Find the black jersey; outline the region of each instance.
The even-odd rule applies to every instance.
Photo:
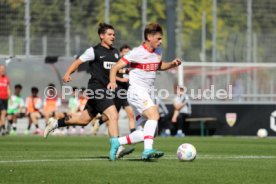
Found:
[[[104,47],[100,44],[97,45],[88,49],[80,56],[80,60],[84,62],[89,62],[89,71],[91,75],[91,77],[88,84],[88,88],[92,89],[99,88],[106,88],[109,82],[109,76],[110,70],[115,63],[119,60],[119,54],[118,50],[112,47],[109,49],[105,47]]]
[[[124,82],[116,81],[116,82],[118,86],[118,88],[124,89],[127,90],[129,86],[129,83],[128,82]],[[119,73],[118,71],[117,76],[117,77],[124,78],[124,74],[123,73]]]

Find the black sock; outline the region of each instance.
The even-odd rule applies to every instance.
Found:
[[[11,126],[13,124],[13,120],[8,120],[8,122]]]
[[[5,125],[3,125],[1,126],[2,130],[5,130]]]
[[[65,127],[66,126],[65,122],[65,118],[61,118],[63,119],[59,119],[58,122],[58,128],[61,127]]]
[[[35,126],[38,130],[39,128],[38,124],[35,124]]]
[[[134,132],[135,130],[136,132],[136,128],[132,128],[131,130],[130,128],[130,133]]]
[[[105,123],[101,118],[99,121],[99,125],[103,125],[101,124]]]
[[[27,129],[30,130],[31,126],[31,122],[30,124],[29,122],[28,127]]]

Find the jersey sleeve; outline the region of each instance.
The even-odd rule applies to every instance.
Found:
[[[88,48],[79,58],[82,62],[85,62],[90,61],[95,59],[95,55],[94,48],[92,47]]]
[[[133,63],[135,63],[139,61],[140,55],[137,49],[132,49],[134,50],[129,51],[126,55],[121,58],[126,64]]]

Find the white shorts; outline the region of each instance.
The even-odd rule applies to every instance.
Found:
[[[128,103],[133,107],[136,121],[136,126],[142,125],[140,124],[144,122],[147,120],[142,114],[143,112],[144,111],[151,107],[155,106],[155,105],[150,95],[147,90],[147,89],[130,85],[128,91]]]

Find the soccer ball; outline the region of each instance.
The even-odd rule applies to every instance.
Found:
[[[183,143],[185,144],[182,144],[178,147],[177,152],[177,156],[180,161],[193,161],[196,157],[197,152],[195,148],[192,144],[187,143]]]
[[[268,133],[266,129],[262,128],[257,131],[257,136],[260,138],[264,138],[268,136]]]

